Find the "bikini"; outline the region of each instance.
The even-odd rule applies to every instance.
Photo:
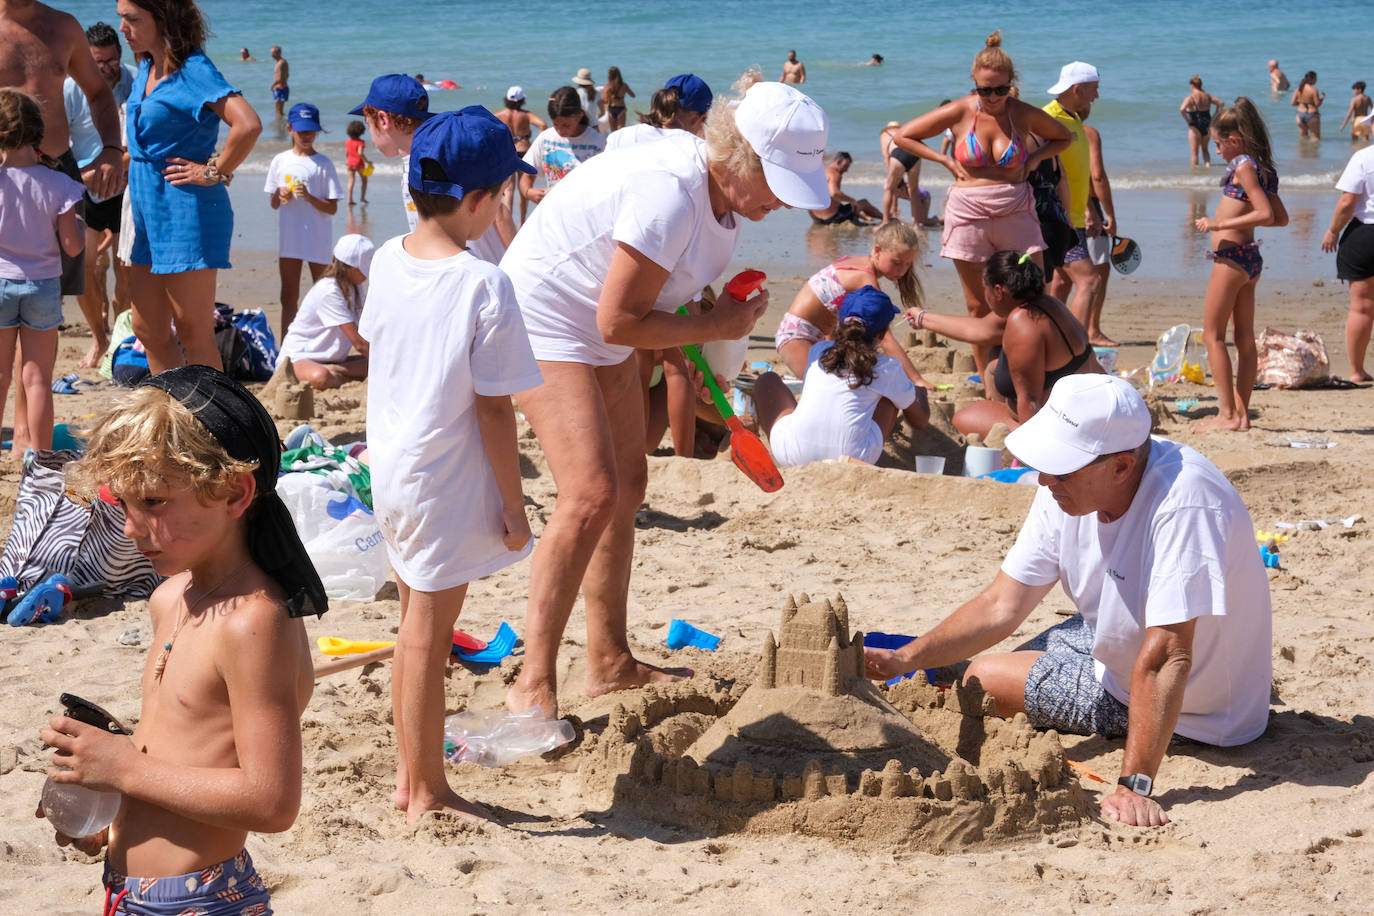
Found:
[[[872,275],[872,271],[859,267],[853,267],[832,263],[822,268],[809,278],[808,285],[825,308],[837,317],[842,302],[848,291],[838,276],[840,270],[856,271]],[[784,344],[792,340],[805,340],[812,343],[822,340],[826,335],[813,323],[789,311],[781,318],[775,337],[775,344],[779,351]]]
[[[1228,163],[1228,170],[1221,180],[1223,196],[1248,203],[1248,195],[1241,184],[1233,180],[1238,169],[1247,163],[1254,167],[1262,189],[1268,194],[1276,194],[1278,190],[1278,178],[1276,173],[1265,174],[1249,155],[1241,154]],[[1206,254],[1209,260],[1227,260],[1245,271],[1251,280],[1258,278],[1262,272],[1263,260],[1259,250],[1260,242],[1253,240],[1247,243],[1219,248]]]
[[[983,148],[976,134],[977,117],[981,110],[981,102],[978,102],[974,120],[962,144],[955,144],[954,157],[965,166],[1012,168],[1023,164],[1028,160],[1030,155],[1015,129],[1015,123],[1012,119],[1008,145],[1000,157],[994,160],[991,151]]]
[[[1093,352],[1091,345],[1086,345],[1082,352],[1074,355],[1067,362],[1057,369],[1045,372],[1042,390],[1042,395],[1049,393],[1058,380],[1077,373]],[[996,390],[1007,400],[1008,404],[1014,406],[1016,401],[1016,390],[1004,352],[999,359],[993,373],[993,380]],[[1050,316],[1046,315],[1064,340],[1066,346],[1072,353],[1072,344],[1060,325]]]
[[[1190,126],[1206,136],[1210,130],[1211,120],[1211,114],[1210,110],[1189,110],[1184,113]]]

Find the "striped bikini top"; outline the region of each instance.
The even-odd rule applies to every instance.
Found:
[[[954,155],[957,160],[966,166],[983,167],[994,166],[1008,168],[1018,166],[1026,162],[1030,155],[1015,130],[1015,122],[1011,120],[1012,129],[1009,144],[998,159],[993,160],[990,150],[985,150],[976,136],[977,117],[981,110],[981,102],[978,101],[974,121],[962,144],[955,144]]]

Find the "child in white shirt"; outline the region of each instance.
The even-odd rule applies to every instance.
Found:
[[[295,375],[318,390],[335,388],[350,380],[365,379],[367,375],[369,344],[358,332],[358,324],[363,308],[362,286],[369,272],[374,250],[373,243],[363,235],[347,234],[334,245],[332,261],[322,277],[307,293],[296,317],[282,342],[278,360],[290,357]],[[350,350],[355,348],[358,354],[350,355]]]
[[[74,258],[84,249],[84,228],[74,209],[85,188],[65,175],[39,163],[38,146],[43,140],[43,117],[37,101],[25,92],[0,88],[0,414],[7,399],[17,344],[22,348],[22,383],[26,396],[26,420],[32,445],[43,450],[52,448],[53,419],[52,378],[62,306],[60,286],[61,251]]]
[[[880,354],[877,345],[898,313],[888,296],[874,286],[863,286],[843,297],[833,341],[821,341],[812,348],[800,406],[776,373],[765,373],[755,383],[754,398],[760,424],[767,432],[772,453],[779,466],[793,466],[829,459],[848,458],[872,464],[881,456],[884,442],[895,426],[899,409],[915,429],[925,427],[930,417],[924,388],[916,388],[896,359]]]
[[[497,571],[529,554],[531,535],[523,505],[512,394],[538,386],[542,381],[508,277],[470,252],[467,245],[488,230],[501,207],[500,188],[514,172],[532,170],[519,161],[509,129],[483,108],[473,106],[427,118],[413,133],[408,179],[418,219],[415,232],[389,240],[376,252],[359,333],[370,343],[367,424],[375,511],[400,588],[401,619],[393,665],[393,716],[398,738],[396,804],[413,824],[427,810],[445,810],[469,817],[486,817],[484,809],[454,794],[445,777],[443,752],[444,678],[455,623],[470,581]]]
[[[281,283],[282,333],[284,338],[297,312],[302,262],[308,263],[313,282],[319,282],[331,260],[332,229],[330,220],[337,210],[342,191],[334,165],[328,157],[315,151],[313,144],[321,127],[317,107],[301,102],[291,108],[288,121],[292,138],[292,149],[275,155],[269,167],[264,188],[269,195],[269,205],[279,212],[279,267]]]
[[[565,86],[555,91],[547,104],[552,129],[542,130],[524,156],[524,162],[538,171],[518,177],[520,193],[527,201],[538,202],[564,177],[575,167],[605,149],[606,141],[590,124],[573,87]],[[543,173],[547,185],[543,188],[534,188],[535,173]]]

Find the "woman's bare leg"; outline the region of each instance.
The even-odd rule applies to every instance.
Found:
[[[156,374],[185,364],[185,359],[172,326],[173,312],[166,285],[169,275],[153,275],[147,265],[133,264],[131,270],[131,286],[133,298],[132,330],[146,351],[150,373]]]
[[[185,357],[185,363],[204,365],[223,370],[223,363],[214,337],[215,297],[217,270],[203,269],[164,276],[164,282],[171,312]]]
[[[1351,368],[1350,381],[1362,382],[1374,380],[1365,369],[1364,361],[1374,327],[1374,277],[1350,282],[1351,303],[1346,325],[1346,346]]]

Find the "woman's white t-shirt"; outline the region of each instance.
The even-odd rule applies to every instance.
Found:
[[[1366,147],[1352,156],[1336,184],[1338,190],[1360,196],[1352,216],[1362,223],[1374,223],[1374,147]]]
[[[598,303],[617,243],[628,245],[670,273],[652,308],[671,312],[695,298],[727,268],[739,235],[739,217],[727,213],[725,226],[713,215],[709,195],[704,142],[685,131],[661,141],[603,154],[577,168],[540,205],[519,232],[500,264],[513,284],[536,357],[542,360],[584,363],[597,366],[618,365],[634,351],[631,347],[605,343],[596,323]]]
[[[884,435],[872,416],[880,400],[886,398],[903,410],[915,401],[915,387],[896,359],[880,354],[874,369],[874,378],[871,384],[850,389],[850,377],[832,374],[820,366],[819,356],[834,344],[823,340],[813,347],[804,380],[803,395],[795,411],[779,419],[769,433],[769,445],[775,460],[781,466],[792,466],[847,457],[870,463],[875,463],[883,451]]]
[[[304,359],[325,363],[340,363],[347,357],[353,344],[341,329],[344,324],[357,324],[362,313],[363,299],[361,290],[355,288],[352,303],[344,297],[335,278],[326,277],[314,284],[304,297],[281,345],[278,361],[287,356],[294,360]]]

